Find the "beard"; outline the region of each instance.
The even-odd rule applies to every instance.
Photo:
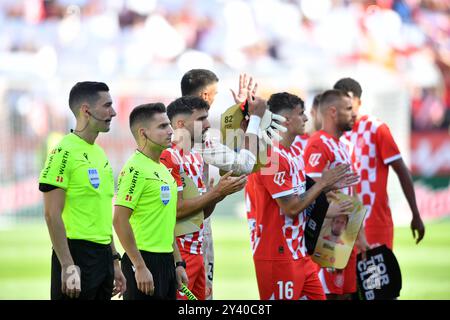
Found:
[[[353,129],[353,124],[354,124],[352,120],[351,122],[345,123],[341,123],[339,127],[340,131],[345,132],[345,131],[349,131]]]

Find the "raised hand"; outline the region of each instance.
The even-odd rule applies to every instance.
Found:
[[[269,110],[266,110],[260,124],[260,130],[263,138],[266,143],[270,145],[272,144],[272,139],[279,141],[283,139],[278,133],[277,131],[285,132],[288,130],[280,124],[286,121],[286,118],[280,115],[273,113]]]
[[[232,94],[236,104],[240,104],[246,101],[248,95],[252,96],[256,96],[257,86],[258,86],[256,82],[254,82],[253,78],[244,73],[245,74],[240,74],[239,79],[239,89],[237,95],[231,88],[230,90]]]
[[[265,100],[259,97],[252,96],[249,91],[248,93],[247,99],[248,105],[248,109],[249,115],[255,115],[261,118],[263,118],[266,112],[271,112],[267,110],[267,104]]]

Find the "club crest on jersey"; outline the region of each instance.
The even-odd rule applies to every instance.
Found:
[[[170,186],[166,185],[162,185],[160,188],[161,192],[161,200],[164,205],[167,205],[169,203],[171,196],[170,190]]]
[[[320,153],[314,153],[310,155],[309,159],[309,163],[312,167],[316,167],[319,163],[319,161],[321,157],[322,154]]]
[[[99,175],[97,169],[95,168],[91,168],[87,170],[89,171],[88,172],[89,180],[92,186],[96,189],[99,187],[100,181]]]
[[[285,182],[285,171],[281,171],[283,172],[277,172],[274,176],[274,183],[280,186],[282,186]]]
[[[342,288],[344,283],[344,278],[342,274],[343,273],[337,273],[334,280],[334,284],[337,286],[335,287]]]

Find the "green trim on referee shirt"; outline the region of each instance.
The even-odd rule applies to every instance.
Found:
[[[112,201],[114,194],[114,179],[113,172],[105,153],[101,147],[96,144],[90,144],[71,132],[64,137],[48,156],[44,168],[41,172],[39,179],[39,183],[49,184],[64,189],[66,193],[65,204],[62,214],[62,218],[66,229],[67,238],[84,240],[102,244],[110,244],[112,237]]]
[[[172,246],[174,239],[174,229],[176,221],[177,197],[177,186],[174,179],[166,167],[161,163],[157,163],[137,150],[130,158],[124,166],[119,176],[117,198],[115,204],[129,208],[133,210],[130,220],[136,243],[138,249],[149,252],[166,253],[174,252]]]

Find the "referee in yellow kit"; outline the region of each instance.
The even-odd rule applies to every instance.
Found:
[[[79,82],[70,90],[69,105],[76,118],[76,128],[69,134],[65,136],[49,154],[39,179],[39,188],[44,194],[45,217],[53,247],[51,270],[51,299],[65,299],[72,298],[109,300],[113,295],[126,290],[126,282],[119,265],[120,256],[116,252],[112,239],[112,200],[114,193],[114,180],[112,168],[102,148],[94,143],[100,132],[109,132],[111,120],[116,114],[113,108],[108,86],[99,82]]]
[[[121,243],[126,252],[122,261],[122,270],[127,280],[127,290],[124,295],[125,300],[155,300],[166,299],[175,300],[177,288],[181,289],[182,282],[187,285],[186,265],[182,260],[175,241],[174,230],[176,221],[177,199],[177,184],[168,170],[160,161],[160,156],[163,150],[170,147],[173,131],[166,113],[166,107],[161,103],[139,105],[130,113],[130,127],[137,144],[137,149],[124,166],[119,176],[118,189],[114,215],[114,227]]]

